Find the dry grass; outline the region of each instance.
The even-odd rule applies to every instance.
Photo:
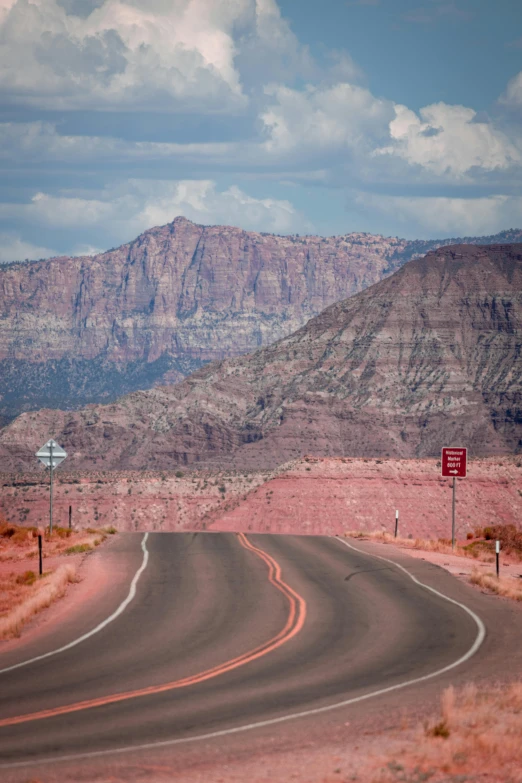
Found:
[[[522,601],[522,580],[517,580],[512,577],[505,577],[501,576],[498,578],[494,573],[482,573],[474,569],[470,577],[470,582],[483,588],[502,596],[509,598],[513,600]]]
[[[43,540],[43,546],[44,558],[67,554],[74,554],[88,551],[99,545],[114,530],[95,530],[90,528],[84,531],[75,531],[65,528],[55,527],[51,537],[47,528]],[[38,530],[34,527],[25,527],[3,522],[0,518],[0,562],[11,561],[15,562],[38,556],[37,541]]]
[[[434,783],[438,781],[518,781],[522,780],[522,681],[506,687],[485,691],[470,684],[458,692],[451,687],[445,690],[442,697],[441,714],[418,730],[416,738],[396,753],[394,760],[379,761],[380,770],[372,780],[378,783],[401,780],[405,783],[423,781]]]
[[[59,557],[65,559],[70,555],[77,555],[91,551],[107,537],[108,531],[90,529],[86,531],[73,531],[63,528],[56,528],[51,538],[47,530],[43,542],[43,565],[45,573],[43,577],[38,577],[38,545],[36,528],[17,526],[0,519],[0,639],[19,635],[23,625],[37,613],[62,596],[70,582],[75,581],[76,567],[71,563],[62,563],[50,571],[49,566],[49,558]],[[12,562],[14,570],[6,571]],[[56,566],[56,558],[52,563]]]
[[[0,617],[0,638],[7,638],[20,635],[22,626],[37,613],[50,605],[64,594],[68,584],[75,581],[76,569],[72,564],[65,564],[58,567],[54,572],[35,581],[29,585],[30,593],[25,595],[22,601],[7,612],[4,616]]]
[[[344,535],[354,538],[368,538],[384,543],[395,544],[402,547],[469,558],[490,564],[494,562],[495,557],[493,548],[495,539],[502,540],[505,547],[502,551],[519,557],[520,535],[513,526],[507,526],[505,531],[500,530],[501,525],[494,528],[488,528],[476,531],[476,533],[485,533],[485,538],[481,540],[475,540],[472,545],[460,546],[456,545],[454,551],[451,547],[451,541],[440,539],[436,540],[396,538],[386,532],[360,532],[350,531]],[[522,581],[514,577],[499,576],[498,580],[494,573],[482,573],[474,567],[468,580],[473,584],[501,596],[518,601],[522,601]]]
[[[450,539],[414,539],[395,537],[389,533],[384,531],[375,532],[347,531],[344,536],[355,538],[368,538],[379,542],[393,544],[401,547],[464,557],[473,559],[488,563],[494,562],[494,540],[475,541],[464,546],[456,544],[455,549],[452,548]]]

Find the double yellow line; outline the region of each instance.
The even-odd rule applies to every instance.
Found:
[[[86,700],[63,706],[3,719],[0,719],[0,727],[9,726],[71,713],[137,698],[161,693],[194,685],[224,674],[262,657],[284,645],[297,635],[303,627],[306,616],[306,601],[283,580],[281,567],[273,557],[263,550],[249,542],[243,533],[238,533],[238,540],[244,548],[254,553],[268,565],[268,581],[284,595],[289,604],[289,613],[283,629],[275,636],[263,644],[243,654],[197,674],[163,684]]]

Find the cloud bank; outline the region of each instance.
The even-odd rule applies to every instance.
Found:
[[[17,192],[4,190],[0,204],[1,258],[83,248],[95,249],[129,240],[140,231],[183,214],[197,222],[237,224],[246,228],[282,233],[316,231],[315,219],[302,207],[312,188],[321,187],[347,206],[351,219],[364,214],[375,228],[380,220],[410,234],[439,235],[492,232],[521,223],[522,131],[515,118],[522,109],[522,72],[511,77],[488,116],[470,106],[435,102],[415,110],[388,97],[374,94],[348,51],[331,51],[319,62],[293,32],[275,0],[71,0],[0,0],[0,93],[6,112],[0,126],[0,161],[24,183]]]

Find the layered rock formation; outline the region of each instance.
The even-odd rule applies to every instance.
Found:
[[[94,257],[62,258],[0,267],[0,423],[24,410],[46,407],[74,408],[88,402],[109,401],[130,391],[177,381],[209,361],[246,353],[290,334],[329,305],[363,289],[399,268],[405,261],[442,242],[416,242],[357,233],[339,237],[280,237],[221,226],[203,227],[178,217],[173,223],[146,232],[131,243]]]
[[[462,245],[439,249],[407,264],[390,277],[352,297],[330,307],[291,336],[253,354],[208,365],[175,386],[130,394],[113,404],[88,406],[79,412],[44,411],[22,415],[0,433],[0,454],[9,470],[29,465],[33,451],[52,434],[71,453],[71,468],[162,468],[210,463],[251,467],[272,466],[302,455],[422,457],[437,455],[442,445],[467,445],[474,456],[522,450],[522,244],[471,247]]]

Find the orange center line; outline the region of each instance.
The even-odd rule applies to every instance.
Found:
[[[272,652],[288,642],[300,632],[306,619],[306,601],[282,579],[282,570],[278,562],[266,552],[250,543],[243,533],[238,533],[238,540],[243,547],[260,557],[268,566],[268,579],[285,597],[289,603],[289,613],[285,625],[277,635],[261,645],[243,654],[197,674],[159,685],[82,701],[76,703],[0,720],[0,727],[13,725],[35,720],[57,716],[140,697],[161,693],[197,684],[231,671]]]

